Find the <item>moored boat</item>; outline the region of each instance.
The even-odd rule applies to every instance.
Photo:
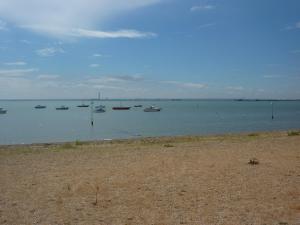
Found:
[[[47,107],[43,105],[42,105],[37,105],[33,108],[38,109],[43,109]]]
[[[134,105],[134,107],[142,107],[142,105]]]
[[[8,111],[1,108],[0,109],[0,114],[6,114],[7,112]]]
[[[105,108],[96,108],[94,111],[94,113],[102,113],[106,112]]]
[[[113,110],[128,110],[132,107],[120,106],[116,106],[118,107],[112,107]]]
[[[161,111],[161,108],[155,107],[156,106],[151,106],[146,108],[145,107],[144,112],[157,112]]]
[[[68,110],[70,108],[66,106],[59,106],[61,107],[57,107],[56,110]]]
[[[85,107],[89,107],[89,105],[87,104],[79,104],[81,105],[77,105],[77,107],[84,108]]]

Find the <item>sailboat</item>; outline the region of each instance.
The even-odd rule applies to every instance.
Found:
[[[6,114],[7,112],[8,111],[1,108],[0,109],[0,114]]]
[[[128,110],[132,107],[125,106],[122,106],[120,101],[120,106],[116,106],[111,108],[114,110]]]

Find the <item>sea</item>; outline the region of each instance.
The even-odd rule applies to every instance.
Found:
[[[203,135],[282,130],[294,130],[300,128],[300,101],[292,101],[222,100],[188,100],[175,99],[171,100],[93,100],[93,106],[106,105],[106,113],[93,113],[91,107],[81,108],[76,106],[83,103],[92,105],[90,100],[0,100],[0,108],[7,110],[7,114],[0,114],[0,145],[43,143],[74,141],[103,140],[148,137],[188,135]],[[143,109],[152,105],[163,109],[159,112],[144,112]],[[132,107],[127,111],[116,111],[111,108],[119,105]],[[34,109],[37,104],[46,105],[46,109]],[[57,110],[55,108],[64,105],[70,110]],[[144,107],[133,107],[140,104]]]

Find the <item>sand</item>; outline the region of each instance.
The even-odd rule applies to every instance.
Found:
[[[287,136],[287,132],[262,133],[200,137],[168,137],[118,141],[40,145],[16,146],[0,146],[0,224],[18,225],[27,224],[87,224],[114,225],[136,224],[143,225],[209,224],[227,225],[300,224],[300,135]],[[247,164],[252,157],[259,159],[259,164],[254,165]]]

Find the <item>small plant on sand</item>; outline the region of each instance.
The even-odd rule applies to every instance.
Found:
[[[288,136],[296,136],[300,135],[300,131],[289,131],[288,134]]]
[[[256,158],[251,158],[248,163],[248,164],[252,165],[256,165],[259,164],[259,160]]]
[[[85,144],[79,140],[76,140],[75,143],[76,146],[79,146]]]
[[[96,193],[94,194],[96,194],[95,198],[95,202],[92,204],[97,205],[98,203],[98,198],[99,186],[97,186],[96,189]]]
[[[256,137],[260,135],[257,133],[251,133],[247,135],[250,137]]]
[[[174,145],[170,144],[165,144],[164,147],[174,147]]]

